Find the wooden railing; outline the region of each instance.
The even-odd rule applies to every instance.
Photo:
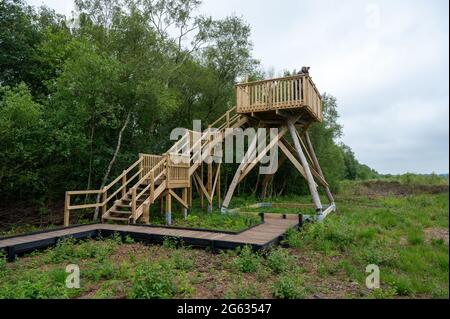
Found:
[[[75,210],[92,209],[100,209],[100,213],[102,216],[112,209],[115,201],[121,198],[131,191],[132,188],[138,180],[144,176],[145,172],[151,170],[153,163],[155,163],[158,158],[161,160],[161,156],[142,154],[141,153],[139,159],[101,190],[93,190],[67,191],[65,196],[64,219],[64,225],[69,226],[70,212]],[[72,203],[77,200],[79,202],[83,202],[83,204],[74,204]],[[100,194],[100,200],[96,201]],[[91,203],[85,203],[89,201]]]
[[[132,221],[135,222],[140,216],[146,208],[146,206],[150,205],[156,199],[157,195],[155,195],[155,186],[158,182],[163,180],[167,173],[166,168],[167,160],[167,156],[160,156],[160,161],[153,166],[131,189],[131,201]],[[165,183],[160,185],[161,188],[165,189]],[[145,187],[138,193],[138,189],[143,186]],[[142,202],[138,207],[138,203],[142,198]]]
[[[131,197],[132,222],[135,222],[145,210],[145,206],[152,204],[157,197],[161,195],[166,188],[181,188],[190,187],[190,177],[198,166],[193,161],[198,152],[202,152],[202,160],[209,155],[208,147],[216,143],[207,138],[211,135],[211,128],[217,126],[219,134],[224,134],[225,129],[239,124],[242,119],[241,115],[236,113],[236,106],[228,111],[216,121],[210,125],[208,130],[200,134],[200,139],[194,140],[194,131],[187,130],[185,135],[171,147],[167,153],[161,156],[157,155],[139,154],[139,159],[109,184],[100,190],[67,191],[65,199],[64,220],[64,226],[69,226],[70,212],[74,210],[91,209],[101,209],[101,216],[107,215],[114,207],[114,202],[127,195]],[[73,204],[75,196],[79,199],[75,202],[84,204]],[[85,202],[90,195],[90,203]],[[92,201],[95,196],[95,202]]]
[[[305,107],[317,121],[322,121],[321,97],[319,92],[309,76],[301,74],[299,75],[260,81],[250,82],[236,85],[237,113],[246,113],[259,112],[283,109],[300,108]]]
[[[142,158],[141,165],[140,163],[142,171],[140,177],[141,178],[144,176],[154,167],[163,159],[163,156],[158,155],[140,154],[139,153],[139,158]]]

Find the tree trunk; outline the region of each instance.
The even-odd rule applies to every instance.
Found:
[[[115,151],[113,156],[109,164],[105,174],[102,181],[100,189],[103,189],[105,186],[112,168],[115,162],[121,146],[122,139],[123,133],[128,125],[130,120],[131,114],[131,110],[127,115],[126,119],[119,133],[118,137]],[[97,207],[96,206],[93,220],[96,221],[98,218],[99,212],[99,208]],[[97,195],[96,203],[99,203],[100,201],[101,194]]]
[[[92,169],[93,159],[93,141],[95,129],[95,124],[92,124],[91,128],[90,141],[90,147],[89,166],[89,171],[88,176],[87,189],[89,190],[91,187]]]

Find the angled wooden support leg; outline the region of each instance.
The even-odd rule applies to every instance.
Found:
[[[232,197],[235,190],[239,182],[239,180],[242,174],[244,169],[248,166],[248,161],[252,153],[256,150],[257,142],[257,136],[255,135],[251,142],[247,151],[238,168],[228,189],[223,202],[222,204],[222,208],[221,209],[222,213],[225,213],[227,209]]]
[[[309,136],[307,130],[304,134],[308,148],[312,158],[312,160],[317,171],[321,176],[324,180],[326,178],[325,177],[323,173],[319,164],[319,162],[314,151],[314,149]],[[334,199],[332,194],[328,185],[326,185],[325,187],[324,185],[325,192],[330,204],[334,204]]]
[[[296,122],[290,119],[287,122],[291,137],[294,143],[295,148],[300,160],[302,166],[305,172],[306,177],[311,194],[314,205],[319,217],[322,213],[322,206],[319,195],[317,190],[317,186],[313,178],[309,165],[301,147],[300,142],[297,135],[297,131],[294,124]],[[320,221],[320,216],[319,219]]]
[[[221,172],[220,167],[221,169],[221,163],[219,163],[219,165],[217,169],[216,182],[216,191],[217,207],[220,208],[221,206]]]

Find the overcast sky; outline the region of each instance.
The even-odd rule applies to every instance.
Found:
[[[397,0],[393,1],[329,0],[310,1],[300,0],[204,0],[200,12],[218,18],[233,14],[241,16],[251,25],[255,56],[266,70],[273,69],[276,74],[306,65],[311,67],[310,73],[319,90],[333,95],[337,98],[341,122],[344,127],[343,141],[353,149],[360,162],[367,164],[382,173],[402,173],[406,172],[429,173],[445,173],[449,170],[449,0]],[[69,16],[73,7],[72,1],[42,0],[27,0],[32,5],[44,4]]]

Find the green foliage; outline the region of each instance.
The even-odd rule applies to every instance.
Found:
[[[227,290],[225,293],[225,298],[232,299],[259,299],[261,298],[261,294],[256,284],[252,283],[244,282],[246,283],[240,283],[231,289]]]
[[[275,298],[288,299],[304,299],[307,295],[307,289],[303,286],[303,282],[302,278],[299,274],[295,273],[286,274],[279,276],[273,285],[272,289],[272,293]]]
[[[365,180],[374,179],[380,177],[379,173],[372,169],[366,165],[359,163],[350,147],[346,145],[341,143],[340,146],[341,151],[344,161],[345,166],[344,175],[344,179],[355,180]]]
[[[397,296],[397,292],[396,289],[389,287],[387,288],[385,288],[373,289],[367,297],[370,299],[391,299],[396,297]]]
[[[81,259],[94,259],[98,261],[102,261],[111,254],[120,242],[115,238],[102,241],[92,241],[88,240],[79,242],[70,237],[58,242],[56,247],[48,249],[48,253],[45,255],[44,262],[50,263],[75,262]]]
[[[336,221],[331,219],[323,223],[315,223],[306,226],[302,237],[305,241],[315,245],[316,248],[325,252],[337,249],[344,250],[356,242],[355,229],[351,226],[335,222]]]
[[[69,289],[65,287],[65,282],[66,274],[64,269],[57,268],[50,271],[44,272],[35,269],[24,272],[18,277],[0,284],[0,299],[64,299],[74,297],[81,293],[81,289]]]
[[[183,249],[178,249],[173,251],[171,255],[171,262],[173,262],[174,268],[178,270],[182,270],[187,271],[193,270],[195,265],[194,262],[186,252],[186,248],[181,248]]]
[[[172,298],[179,294],[183,294],[187,292],[186,286],[176,280],[173,270],[167,265],[163,265],[160,263],[142,263],[136,267],[135,274],[132,280],[130,297],[140,299],[163,299]]]
[[[263,256],[252,252],[249,246],[236,250],[223,251],[219,254],[186,248],[176,240],[167,240],[163,246],[152,245],[148,246],[139,244],[118,246],[121,241],[121,236],[99,240],[76,241],[68,239],[57,246],[44,252],[36,252],[8,264],[0,257],[0,298],[191,298],[264,298],[270,296],[278,298],[309,298],[316,294],[324,297],[343,298],[448,298],[449,263],[448,246],[440,236],[448,229],[448,193],[443,194],[369,198],[339,197],[339,213],[330,214],[322,224],[307,224],[300,231],[291,230],[286,241],[292,248],[273,248]],[[79,264],[81,272],[81,289],[66,289],[64,283],[66,276],[64,269],[69,262]],[[369,290],[365,287],[366,266],[373,263],[380,267],[381,289]],[[292,197],[290,201],[297,202],[299,197]],[[337,284],[344,289],[331,289]]]
[[[6,259],[6,255],[2,249],[0,252],[0,276],[2,276],[2,274],[6,272],[6,265],[7,261]]]
[[[235,264],[241,272],[246,273],[252,273],[257,271],[261,265],[261,258],[258,254],[253,252],[250,246],[245,246],[242,248],[238,249],[238,256],[235,260],[234,262]]]
[[[270,268],[276,273],[282,273],[287,271],[291,268],[295,259],[290,255],[288,250],[278,247],[279,248],[272,249],[268,255],[267,258],[267,262]]]
[[[223,214],[217,210],[210,213],[199,210],[192,210],[185,220],[180,211],[173,213],[173,225],[183,227],[219,230],[236,231],[241,231],[257,224],[260,222],[260,218],[257,214],[245,213],[231,213]],[[166,220],[161,216],[156,216],[152,221],[153,224],[164,225]]]
[[[448,176],[441,176],[434,173],[430,174],[419,174],[407,173],[400,175],[385,175],[381,176],[382,180],[389,181],[398,182],[404,185],[410,185],[414,186],[425,185],[449,185]]]
[[[294,248],[298,248],[302,247],[302,240],[301,233],[297,230],[292,228],[288,230],[285,236],[285,241],[284,241],[289,247]]]

